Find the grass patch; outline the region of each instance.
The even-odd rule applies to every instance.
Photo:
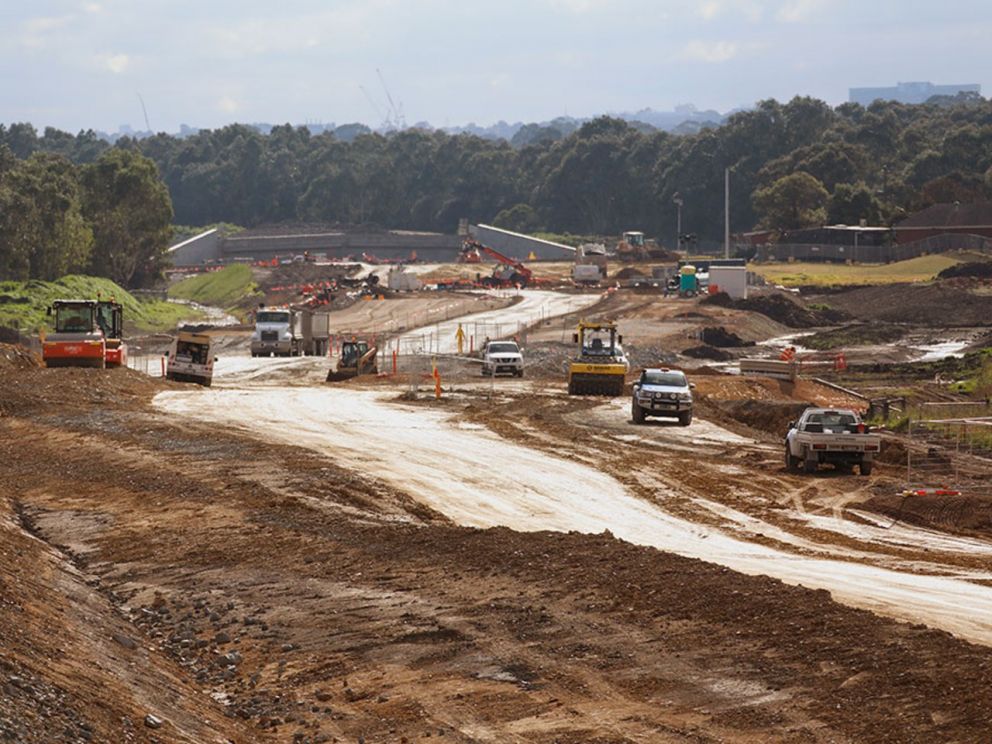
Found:
[[[932,280],[942,271],[962,262],[958,256],[951,254],[934,254],[888,264],[848,264],[802,262],[786,263],[754,263],[748,267],[762,276],[769,282],[786,286],[822,286],[871,285],[918,282]]]
[[[108,299],[113,298],[124,306],[125,327],[128,333],[172,330],[181,321],[195,322],[204,318],[201,312],[187,306],[160,301],[141,301],[109,279],[82,275],[69,275],[52,282],[33,280],[25,282],[0,282],[0,325],[16,328],[25,333],[37,332],[41,328],[51,331],[50,319],[47,315],[47,309],[56,299],[97,299],[99,294]]]
[[[260,296],[258,285],[254,282],[251,267],[240,264],[233,264],[221,270],[209,272],[190,277],[173,284],[168,290],[168,297],[188,300],[205,305],[227,309],[244,305]]]
[[[899,326],[895,325],[877,323],[864,325],[850,325],[832,330],[818,332],[801,340],[803,346],[818,350],[824,350],[891,343],[900,339],[905,335],[905,330]]]

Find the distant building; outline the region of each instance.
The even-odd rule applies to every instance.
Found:
[[[956,96],[959,92],[981,94],[981,86],[977,84],[965,84],[935,85],[929,82],[899,82],[895,87],[873,87],[853,88],[849,89],[849,101],[866,107],[877,100],[894,101],[907,104],[922,104],[934,96]]]

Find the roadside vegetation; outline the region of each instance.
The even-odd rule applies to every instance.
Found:
[[[889,264],[846,264],[805,262],[761,263],[750,264],[749,268],[773,284],[790,287],[809,286],[829,287],[834,286],[871,285],[920,282],[932,280],[941,272],[962,262],[952,253],[923,256]]]
[[[233,264],[221,270],[204,273],[186,278],[169,287],[168,296],[175,299],[181,299],[229,310],[246,306],[262,296],[258,286],[254,281],[251,268],[247,265]]]
[[[114,299],[124,306],[125,329],[128,333],[165,331],[173,329],[181,322],[195,322],[204,319],[204,313],[185,305],[158,300],[142,301],[109,279],[82,275],[69,275],[54,281],[31,280],[24,282],[0,281],[0,325],[14,328],[26,333],[36,332],[41,328],[51,331],[50,320],[46,312],[52,301],[59,299],[96,299],[99,295],[106,299]]]

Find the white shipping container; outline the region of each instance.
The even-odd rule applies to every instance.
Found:
[[[710,266],[708,281],[710,287],[717,286],[721,292],[725,292],[733,299],[747,299],[747,271],[745,266]]]

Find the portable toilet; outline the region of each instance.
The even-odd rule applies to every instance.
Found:
[[[685,265],[680,269],[679,286],[679,296],[695,296],[698,291],[698,285],[696,273],[696,267],[692,265]]]

